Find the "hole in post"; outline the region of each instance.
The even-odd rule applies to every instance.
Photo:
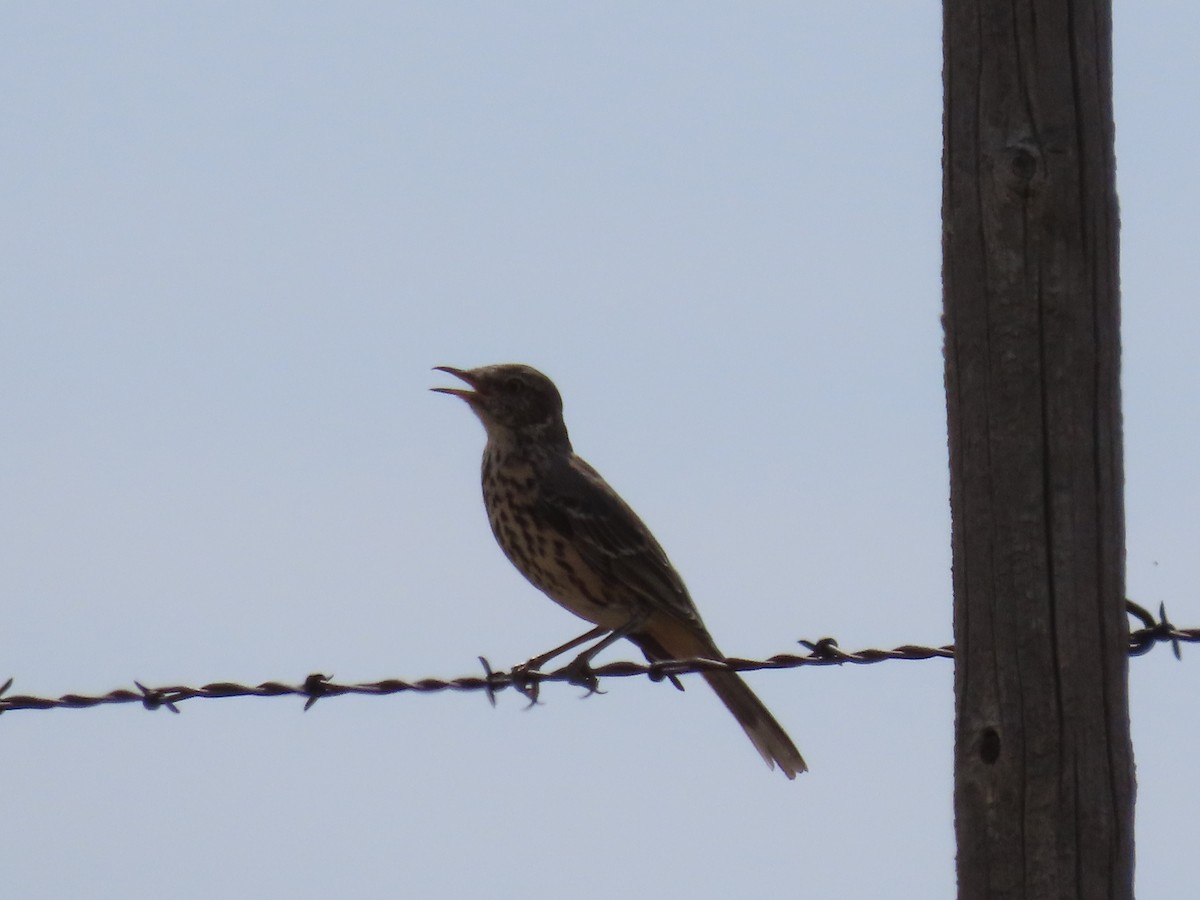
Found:
[[[999,734],[995,729],[988,727],[982,733],[980,743],[980,757],[985,764],[991,765],[995,763],[999,757],[1001,749],[1001,743]]]

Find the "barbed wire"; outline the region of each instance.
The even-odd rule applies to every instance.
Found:
[[[174,686],[147,687],[135,680],[136,689],[119,688],[97,696],[73,693],[51,698],[26,695],[5,696],[14,682],[10,677],[0,688],[0,713],[18,710],[79,709],[112,704],[139,703],[148,710],[163,708],[179,714],[178,704],[186,700],[243,697],[305,696],[305,711],[322,698],[349,695],[381,696],[408,692],[483,691],[494,706],[495,694],[511,687],[536,704],[540,684],[563,681],[598,691],[601,679],[647,676],[654,682],[709,671],[742,672],[851,664],[862,665],[897,660],[953,659],[954,645],[937,646],[904,645],[889,649],[865,649],[854,652],[842,651],[833,637],[814,641],[799,641],[808,651],[807,655],[781,654],[760,660],[731,657],[720,660],[694,658],[644,663],[620,661],[582,669],[571,664],[549,672],[517,668],[507,671],[493,671],[485,657],[478,657],[484,674],[447,679],[427,678],[411,681],[393,678],[375,682],[342,684],[321,673],[310,674],[298,685],[272,681],[250,686],[233,682],[213,682],[200,687]],[[1129,655],[1141,656],[1158,644],[1171,643],[1175,658],[1181,658],[1180,644],[1200,642],[1200,628],[1177,629],[1168,619],[1162,605],[1157,617],[1129,600],[1128,613],[1141,621],[1143,626],[1129,634]]]

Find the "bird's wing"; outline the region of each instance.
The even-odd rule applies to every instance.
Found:
[[[571,541],[586,562],[600,572],[606,573],[636,596],[644,598],[653,607],[667,612],[708,636],[707,632],[683,581],[671,564],[662,548],[636,514],[591,466],[575,455],[554,464],[541,486],[540,516]]]

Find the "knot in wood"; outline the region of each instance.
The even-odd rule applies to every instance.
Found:
[[[1008,190],[1019,195],[1026,195],[1032,192],[1041,166],[1041,154],[1037,147],[1028,141],[1021,140],[1006,146],[1003,151],[998,175]]]

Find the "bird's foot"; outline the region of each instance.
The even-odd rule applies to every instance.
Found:
[[[577,657],[560,671],[566,676],[566,680],[570,683],[588,689],[584,697],[605,693],[600,687],[600,681],[591,665],[591,653],[584,653]]]
[[[530,673],[537,673],[541,675],[539,667],[541,662],[537,657],[524,663],[513,667],[509,674],[512,686],[521,694],[529,700],[529,709],[538,704],[539,700],[541,677],[530,677]]]

